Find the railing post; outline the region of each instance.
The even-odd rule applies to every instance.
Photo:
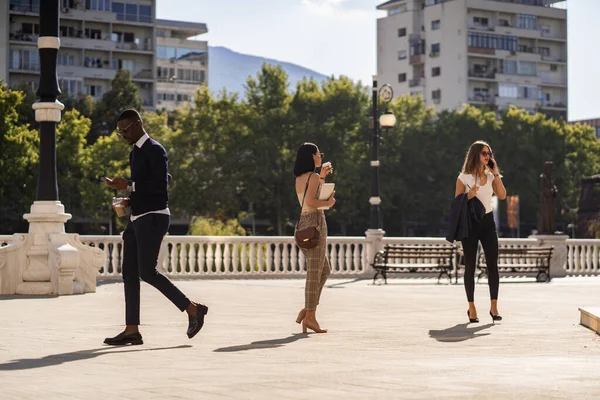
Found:
[[[366,246],[366,250],[367,254],[366,259],[366,263],[363,274],[365,278],[372,278],[374,274],[374,270],[371,265],[373,261],[375,254],[380,251],[383,247],[383,238],[385,235],[385,231],[381,229],[370,229],[365,232],[367,245]]]
[[[558,235],[532,235],[529,237],[538,240],[539,246],[553,246],[554,248],[550,264],[550,274],[551,278],[564,277],[567,275],[565,265],[567,257],[567,244],[566,240],[570,237],[567,235]]]

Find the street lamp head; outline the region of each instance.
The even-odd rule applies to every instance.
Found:
[[[396,123],[396,119],[395,115],[391,112],[387,111],[379,117],[379,122],[382,128],[390,128],[394,127]]]

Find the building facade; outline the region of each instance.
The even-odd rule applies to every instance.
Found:
[[[567,12],[559,0],[390,0],[376,7],[388,13],[377,21],[377,63],[379,83],[389,83],[397,94],[421,94],[428,105],[432,105],[438,110],[459,108],[465,103],[501,109],[512,104],[532,112],[538,111],[567,119]]]
[[[208,65],[207,42],[189,39],[207,32],[206,24],[159,20],[155,18],[156,0],[130,0],[124,1],[102,0],[61,0],[60,40],[62,44],[58,54],[57,73],[62,92],[67,95],[88,94],[98,101],[110,87],[110,82],[120,68],[129,70],[147,109],[165,108],[172,109],[188,100],[199,84],[206,82]],[[0,19],[4,28],[0,28],[0,78],[12,88],[24,83],[36,88],[39,80],[39,55],[37,45],[39,33],[39,5],[41,0],[0,0]],[[169,74],[166,85],[165,74]],[[170,66],[165,70],[165,63]]]

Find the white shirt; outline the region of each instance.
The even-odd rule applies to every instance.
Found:
[[[140,218],[146,215],[154,213],[157,214],[163,214],[170,215],[170,211],[168,207],[166,209],[147,212],[139,215],[130,215],[130,219],[132,222],[139,218]],[[134,144],[139,148],[141,148],[145,142],[149,139],[149,135],[146,133]],[[132,191],[135,192],[135,182],[132,182]]]
[[[491,201],[493,194],[493,188],[492,184],[494,177],[492,173],[486,172],[487,181],[484,185],[480,186],[476,179],[473,175],[461,173],[458,177],[465,186],[465,193],[468,193],[471,188],[476,185],[479,186],[476,196],[482,203],[485,207],[486,213],[492,212],[492,208]]]

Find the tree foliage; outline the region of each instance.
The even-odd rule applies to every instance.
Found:
[[[315,142],[334,165],[337,203],[327,215],[330,234],[363,235],[369,224],[371,169],[370,89],[343,77],[328,79],[321,83],[306,79],[290,89],[284,70],[265,64],[258,74],[247,79],[245,94],[222,92],[213,95],[205,86],[198,87],[193,105],[170,112],[149,112],[143,114],[145,129],[167,149],[172,177],[169,206],[174,220],[191,221],[190,232],[201,234],[242,234],[238,221],[251,212],[259,234],[291,235],[299,210],[292,171],[297,148],[304,142]],[[389,236],[424,235],[443,235],[458,175],[468,148],[475,140],[484,140],[490,143],[503,174],[509,195],[520,195],[522,234],[527,235],[536,225],[539,209],[539,178],[545,161],[553,161],[555,180],[559,190],[556,209],[558,226],[571,220],[560,213],[561,206],[577,207],[581,179],[600,171],[600,146],[592,128],[580,125],[573,125],[512,107],[499,112],[467,106],[459,110],[439,112],[425,106],[421,97],[402,96],[387,106],[397,117],[396,127],[381,132],[380,158],[383,228]],[[116,193],[102,184],[100,178],[106,176],[129,176],[128,157],[130,149],[114,131],[117,116],[125,107],[141,108],[142,102],[128,72],[120,71],[115,78],[112,89],[94,109],[87,98],[65,100],[73,109],[64,113],[57,131],[57,157],[60,199],[76,220],[88,222],[93,232],[104,233],[99,227],[113,216],[109,201]],[[0,92],[0,167],[3,172],[0,178],[1,232],[15,232],[34,197],[37,172],[38,134],[30,128],[32,118],[19,114],[33,97],[1,87]],[[502,234],[507,235],[505,205],[500,203]],[[126,220],[117,222],[122,229]]]

